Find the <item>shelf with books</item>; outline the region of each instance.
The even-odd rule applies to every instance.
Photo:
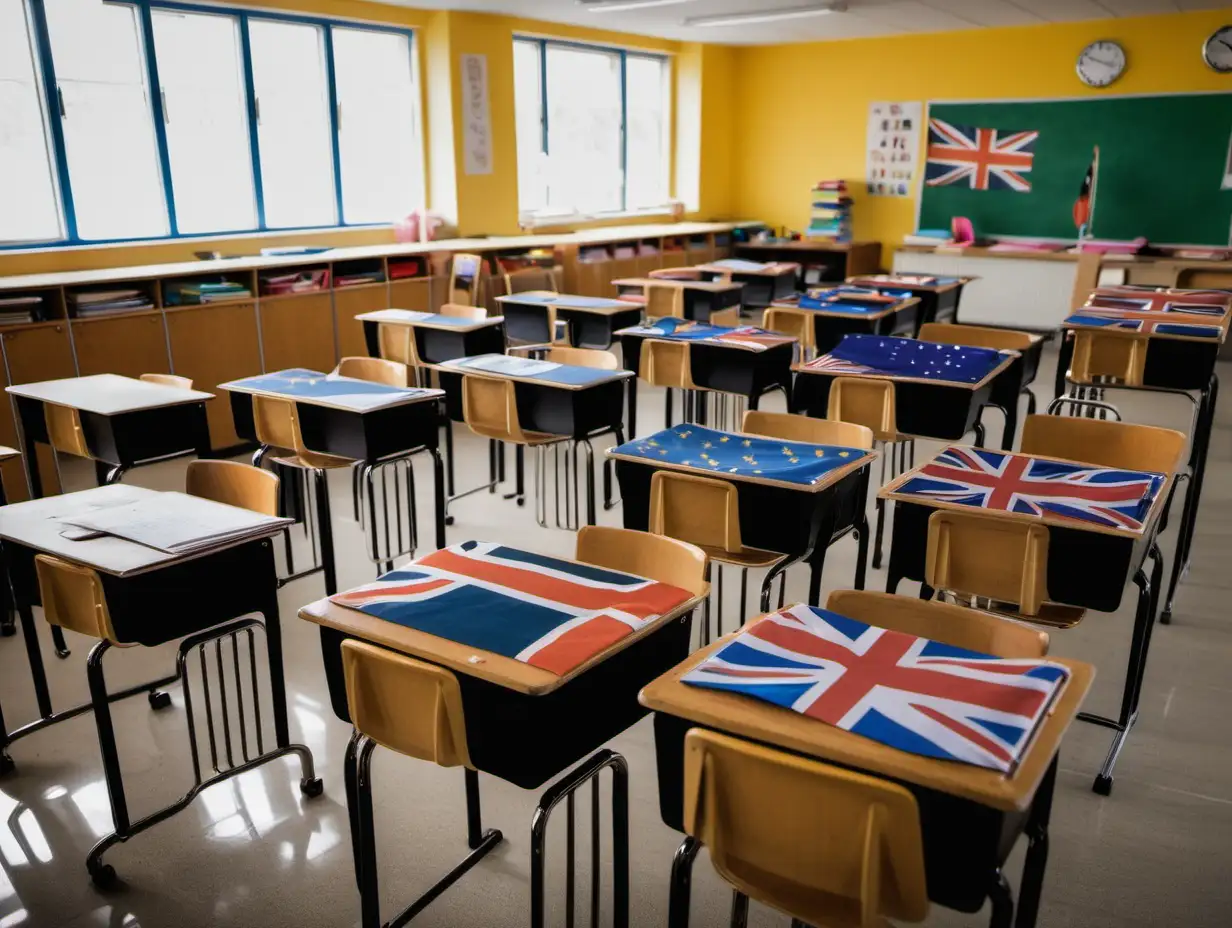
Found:
[[[387,282],[385,262],[382,258],[372,258],[334,262],[332,266],[332,285],[335,290],[383,285]]]
[[[41,324],[65,318],[66,313],[63,289],[52,288],[0,293],[0,329],[12,326]]]
[[[313,265],[297,268],[281,268],[274,270],[258,272],[258,292],[261,299],[266,300],[306,293],[314,293],[329,290],[331,282],[331,269],[325,265]]]
[[[252,272],[241,271],[226,274],[195,275],[161,280],[161,306],[168,307],[207,305],[248,301],[253,299],[256,274]]]

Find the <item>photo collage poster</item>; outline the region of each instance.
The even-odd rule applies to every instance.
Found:
[[[868,131],[867,176],[868,193],[874,196],[911,197],[919,154],[920,129],[923,115],[923,104],[919,102],[878,102],[870,104]]]

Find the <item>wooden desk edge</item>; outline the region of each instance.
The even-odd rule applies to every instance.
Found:
[[[988,385],[994,378],[1002,373],[1016,360],[1021,356],[1021,352],[1010,350],[1004,350],[1000,352],[1003,356],[999,364],[995,367],[979,381],[973,384],[959,382],[902,376],[884,372],[835,372],[818,370],[808,367],[808,363],[795,362],[791,368],[794,373],[803,374],[822,375],[834,377],[860,377],[887,380],[897,383],[916,383],[977,391]],[[884,336],[891,339],[896,336]]]
[[[399,398],[379,406],[374,406],[362,409],[341,404],[327,402],[322,398],[296,396],[278,392],[238,385],[238,381],[226,384],[220,384],[217,389],[254,396],[262,396],[315,406],[360,414],[375,412],[403,405],[411,405],[422,402],[442,399],[445,395],[443,390],[436,388],[405,388],[425,391],[417,396]]]
[[[670,465],[667,469],[678,470],[718,479],[771,486],[802,492],[817,493],[829,488],[857,470],[870,465],[878,456],[879,452],[872,450],[863,451],[863,455],[826,473],[824,481],[807,485],[787,482],[754,475],[731,474],[717,470],[694,467],[673,462],[655,461],[653,458],[619,453],[617,448],[607,448],[604,453],[608,458],[646,464]],[[747,436],[765,439],[766,436]],[[746,433],[729,433],[735,435],[741,435]]]
[[[379,310],[360,314],[353,317],[358,321],[392,325],[399,325],[412,328],[428,328],[436,330],[465,333],[503,323],[504,316],[493,316],[471,321],[467,324],[454,325],[437,323],[430,319],[420,320],[373,318],[383,311]],[[437,317],[441,314],[430,314]]]
[[[610,376],[583,384],[568,384],[549,381],[538,378],[477,369],[473,370],[457,366],[454,361],[420,364],[419,367],[463,375],[471,374],[477,376],[502,379],[557,389],[576,391],[590,389],[617,381],[625,381],[635,376],[634,372],[626,370],[601,371]],[[514,346],[514,349],[537,349],[543,346],[529,345],[527,346]],[[599,370],[596,368],[587,368],[591,370]]]

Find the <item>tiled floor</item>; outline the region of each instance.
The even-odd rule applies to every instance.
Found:
[[[319,576],[288,585],[281,597],[292,736],[312,747],[326,794],[311,802],[300,796],[295,761],[280,761],[204,793],[189,810],[109,853],[125,884],[105,895],[91,886],[82,863],[89,848],[111,825],[91,716],[87,715],[27,738],[12,748],[19,771],[0,784],[0,927],[262,928],[266,926],[352,926],[358,922],[342,776],[342,756],[350,730],[328,710],[316,630],[295,617],[297,606],[323,595]],[[1054,928],[1201,928],[1232,924],[1232,676],[1232,628],[1228,607],[1232,597],[1232,413],[1226,403],[1215,430],[1191,573],[1181,589],[1174,626],[1156,630],[1139,724],[1120,760],[1113,796],[1097,798],[1088,787],[1110,741],[1108,731],[1078,723],[1065,740],[1052,826],[1052,850],[1040,924]],[[462,775],[385,753],[376,761],[378,837],[385,916],[391,915],[466,852]],[[528,922],[529,824],[537,796],[484,776],[484,824],[503,829],[506,842],[415,921],[427,928],[481,928],[523,925]],[[612,742],[632,768],[632,924],[640,928],[665,924],[668,871],[679,838],[658,819],[652,728],[646,719]],[[176,689],[174,710],[154,714],[140,697],[115,710],[131,807],[136,815],[177,797],[190,783],[182,697]],[[1127,654],[1133,596],[1118,615],[1093,614],[1076,630],[1054,635],[1054,652],[1091,661],[1101,669],[1088,708],[1115,713]],[[530,509],[481,493],[458,504],[450,540],[493,539],[567,556],[572,550],[571,534],[537,527]],[[342,587],[370,580],[344,474],[334,475],[333,495]],[[21,638],[0,639],[0,695],[10,725],[34,716]],[[170,666],[172,650],[134,649],[108,657],[111,687],[161,674]],[[695,869],[693,925],[724,925],[729,898],[703,857]],[[1177,399],[1137,395],[1116,398],[1131,420],[1188,428],[1188,406]],[[48,660],[57,705],[85,699],[84,639],[77,638],[68,661]],[[847,586],[852,576],[856,544],[844,540],[826,564],[825,589]],[[486,458],[480,442],[459,436],[460,486],[480,482]],[[127,480],[164,489],[181,486],[183,462],[135,471]],[[563,821],[555,824],[549,867],[554,898],[563,900]],[[935,911],[928,925],[984,925],[986,917]],[[661,401],[642,390],[642,432],[661,421]],[[579,919],[588,919],[588,864],[580,863]],[[786,920],[754,905],[751,925],[786,925]],[[805,595],[805,577],[795,572],[789,581],[789,600]],[[1038,379],[1041,397],[1050,389],[1052,353]],[[426,500],[431,472],[419,464],[421,499]],[[563,901],[555,902],[550,924],[564,925]],[[420,506],[425,538],[431,538],[427,504]],[[1009,872],[1015,886],[1022,850],[1019,846]],[[84,486],[90,475],[72,471],[70,485]],[[883,585],[884,572],[870,572],[870,588]],[[618,510],[602,515],[603,523],[619,524]],[[990,413],[990,438],[1000,438]],[[1172,558],[1171,530],[1164,551]]]

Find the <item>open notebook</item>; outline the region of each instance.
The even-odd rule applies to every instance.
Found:
[[[291,519],[273,517],[177,492],[164,492],[122,504],[71,515],[62,519],[62,523],[92,532],[117,537],[171,554],[187,554],[269,534],[275,529],[293,523]]]

